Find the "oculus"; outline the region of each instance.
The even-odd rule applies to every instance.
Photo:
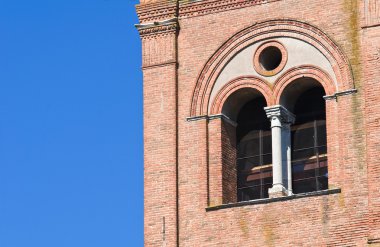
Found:
[[[287,61],[287,52],[284,46],[280,42],[274,41],[271,41],[264,43],[258,47],[254,55],[254,68],[260,75],[270,77],[268,76],[273,76],[277,74],[284,68]]]

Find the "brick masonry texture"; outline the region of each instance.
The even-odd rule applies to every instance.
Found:
[[[380,0],[212,0],[196,1],[144,0],[136,7],[141,24],[157,23],[148,27],[139,27],[143,46],[144,112],[145,246],[353,246],[380,246],[380,38]],[[197,121],[185,121],[189,117],[207,114],[200,102],[193,98],[202,72],[213,56],[217,56],[222,46],[245,29],[270,21],[286,21],[288,20],[304,23],[304,28],[313,27],[320,32],[315,34],[316,41],[325,35],[332,42],[331,46],[345,58],[336,68],[346,72],[342,77],[353,81],[338,81],[344,89],[357,88],[357,93],[326,101],[326,112],[329,173],[329,189],[340,188],[342,193],[330,194],[269,203],[249,205],[206,211],[209,207],[236,202],[236,195],[230,181],[235,179],[236,173],[233,163],[235,159],[234,127],[222,117],[212,119],[202,118]],[[281,87],[260,86],[261,81],[255,78],[239,78],[234,85],[261,88],[270,105],[276,104],[281,94]],[[234,86],[226,85],[212,108],[212,114],[217,114]],[[337,91],[326,78],[325,91],[333,93]],[[307,67],[303,71],[323,77],[315,68]],[[164,21],[178,16],[178,22],[164,23]],[[285,85],[286,79],[278,85]]]

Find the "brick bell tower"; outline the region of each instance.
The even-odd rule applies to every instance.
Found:
[[[380,0],[157,0],[142,0],[136,7],[140,22],[136,25],[142,40],[144,95],[144,168],[145,246],[380,246]]]

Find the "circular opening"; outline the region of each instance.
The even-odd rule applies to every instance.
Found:
[[[254,59],[253,64],[256,71],[261,75],[269,77],[269,76],[273,76],[277,74],[284,68],[288,58],[287,52],[284,46],[280,43],[276,41],[269,41],[259,46],[256,51],[254,55]]]
[[[262,68],[268,71],[271,71],[275,69],[281,64],[282,58],[282,53],[280,49],[276,47],[272,46],[269,46],[262,51],[259,57],[259,62]]]

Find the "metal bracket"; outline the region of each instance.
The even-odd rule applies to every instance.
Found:
[[[349,90],[337,92],[332,95],[327,95],[322,97],[326,100],[330,100],[335,99],[336,101],[338,97],[352,94],[357,93],[358,90],[356,89],[349,89]]]

